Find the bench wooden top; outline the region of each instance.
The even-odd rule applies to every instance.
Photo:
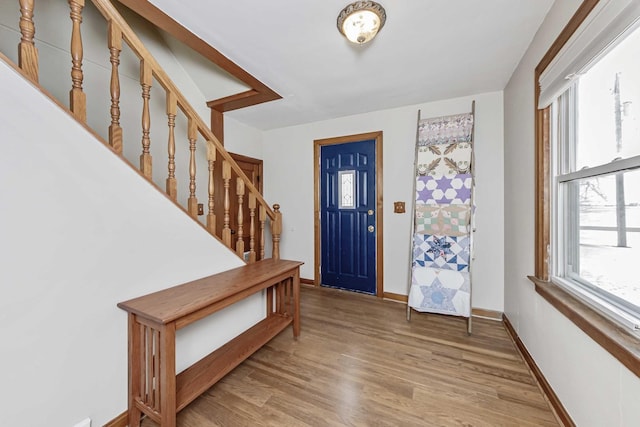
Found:
[[[303,264],[302,262],[287,260],[264,259],[250,264],[163,290],[118,303],[118,307],[128,312],[136,314],[162,324],[167,324],[233,296],[255,286],[262,284],[279,276],[286,276]]]

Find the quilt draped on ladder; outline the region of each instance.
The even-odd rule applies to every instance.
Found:
[[[471,284],[470,267],[472,247],[471,223],[473,212],[473,132],[474,118],[472,113],[418,120],[418,131],[415,168],[415,196],[411,280],[408,301],[409,306],[418,311],[471,317]]]

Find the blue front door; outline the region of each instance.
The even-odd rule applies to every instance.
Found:
[[[321,285],[371,294],[376,294],[376,200],[376,152],[376,141],[372,139],[363,141],[321,146],[320,194],[321,238]]]

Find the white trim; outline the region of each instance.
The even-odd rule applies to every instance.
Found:
[[[572,86],[555,100],[551,109],[551,134],[553,143],[551,151],[551,177],[553,184],[551,191],[552,208],[551,213],[552,217],[551,230],[552,241],[549,249],[554,261],[550,267],[552,281],[599,313],[624,327],[640,338],[640,313],[633,304],[583,279],[578,275],[580,258],[577,252],[580,244],[578,222],[579,209],[575,204],[578,200],[571,187],[577,186],[580,179],[603,175],[640,168],[640,155],[573,172],[561,173],[575,168],[575,152],[572,148],[577,134],[577,124],[576,115],[578,110],[576,86]]]
[[[546,108],[571,85],[572,81],[584,73],[602,57],[617,45],[627,33],[640,26],[640,2],[636,0],[600,0],[594,9],[569,39],[560,51],[542,73],[539,79],[540,93],[538,104],[540,109]]]
[[[573,280],[555,276],[552,276],[552,282],[561,287],[599,313],[620,324],[631,331],[631,333],[640,338],[640,317],[628,312],[611,301],[603,294],[587,288]]]
[[[615,160],[609,163],[589,168],[584,168],[577,171],[560,175],[557,176],[558,182],[561,183],[592,177],[605,175],[633,169],[640,167],[640,155],[639,155],[625,159]]]
[[[550,126],[551,146],[549,151],[551,188],[549,189],[551,222],[550,241],[547,248],[548,260],[548,270],[550,275],[564,275],[564,253],[563,240],[558,237],[560,223],[558,206],[560,202],[561,192],[558,186],[556,177],[560,162],[560,153],[563,149],[563,137],[560,132],[561,113],[560,108],[561,98],[555,100],[550,109]]]

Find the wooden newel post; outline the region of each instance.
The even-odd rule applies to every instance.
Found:
[[[18,46],[18,63],[20,68],[34,81],[38,82],[38,52],[34,42],[35,31],[35,27],[33,19],[34,4],[34,0],[20,0],[20,11],[21,15],[19,24],[21,35],[21,40]]]
[[[238,177],[236,181],[236,193],[238,197],[238,209],[237,220],[238,224],[236,247],[236,253],[242,257],[244,253],[243,226],[244,221],[243,210],[243,201],[245,190],[245,184],[241,177]]]
[[[145,60],[141,60],[140,69],[140,80],[142,91],[143,106],[141,123],[142,125],[142,153],[140,157],[140,169],[144,176],[151,180],[152,178],[152,158],[150,152],[150,146],[151,142],[150,137],[150,108],[149,104],[152,81],[152,70]]]
[[[279,210],[281,206],[278,204],[273,204],[274,214],[274,219],[272,222],[272,235],[273,249],[272,258],[276,259],[280,259],[280,250],[279,246],[280,242],[280,238],[282,230],[282,215]]]
[[[216,157],[216,149],[210,141],[207,146],[208,148],[208,170],[209,174],[208,189],[208,205],[207,224],[207,228],[211,234],[215,235],[216,229],[216,218],[214,206],[215,178],[214,180],[214,168]]]
[[[189,214],[194,218],[197,218],[198,214],[198,204],[196,194],[196,159],[195,152],[196,154],[197,131],[197,124],[195,120],[190,117],[188,123],[188,135],[190,156],[189,167],[189,187],[188,210]]]
[[[72,32],[70,49],[72,61],[72,68],[71,72],[72,84],[72,88],[70,92],[70,108],[76,118],[82,122],[86,122],[86,95],[83,91],[82,85],[84,76],[82,68],[83,54],[83,47],[81,34],[82,12],[85,4],[85,0],[69,0],[70,12],[70,17],[72,21]]]
[[[223,163],[223,168],[222,172],[224,189],[224,218],[222,234],[222,238],[223,242],[227,247],[231,247],[231,242],[230,217],[229,213],[230,205],[230,201],[229,190],[231,175],[231,167],[228,161],[224,160]]]

